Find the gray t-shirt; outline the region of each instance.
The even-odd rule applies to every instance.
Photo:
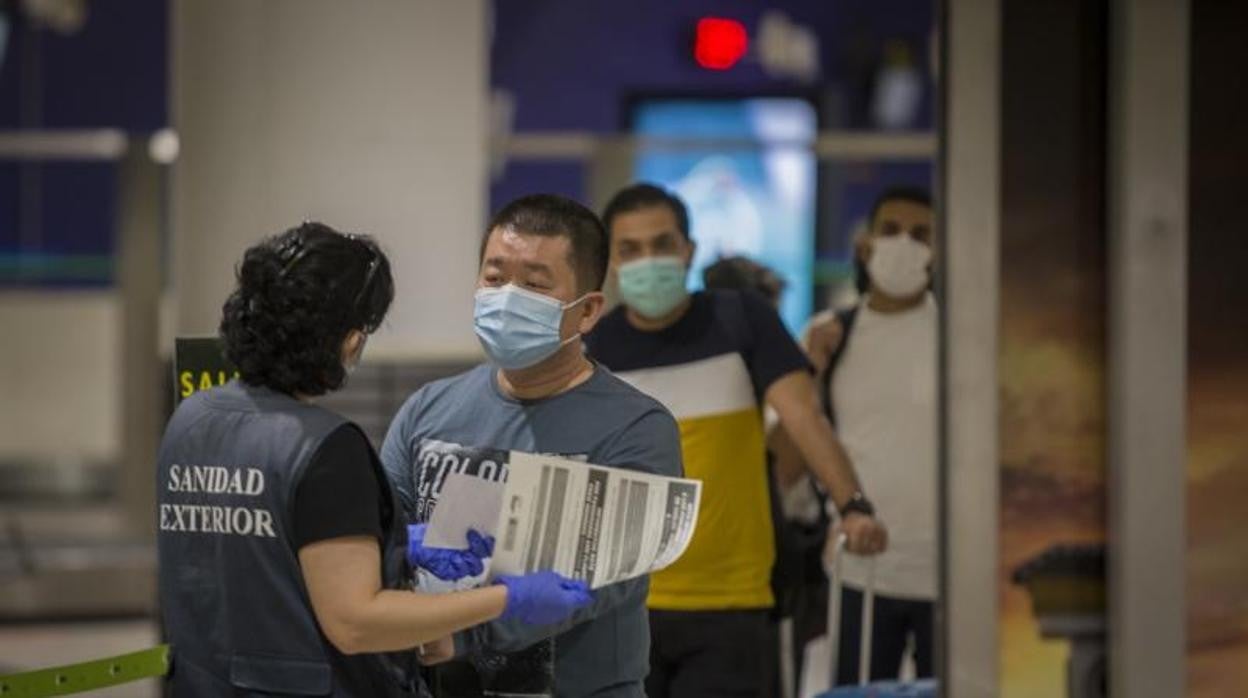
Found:
[[[541,400],[521,401],[505,395],[497,383],[497,369],[487,363],[458,376],[425,385],[409,398],[393,421],[382,449],[382,460],[411,522],[428,521],[447,473],[459,472],[499,481],[506,479],[506,451],[513,450],[554,455],[668,476],[682,476],[680,436],[675,420],[662,405],[617,378],[600,365],[588,381],[562,394]],[[558,696],[644,696],[643,682],[648,672],[649,634],[645,603],[649,580],[644,577],[598,589],[593,604],[559,625],[536,628],[513,621],[497,621],[473,628],[457,638],[457,646],[474,655],[474,663],[483,674],[508,662],[493,652],[529,654],[510,673],[533,673],[531,654],[549,645],[543,641],[554,637],[554,681]]]

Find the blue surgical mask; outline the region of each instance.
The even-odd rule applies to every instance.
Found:
[[[686,282],[687,271],[682,258],[669,256],[644,258],[620,265],[617,271],[619,291],[622,302],[644,317],[654,319],[664,317],[688,297]]]
[[[578,339],[579,334],[565,340],[561,339],[560,331],[564,310],[580,303],[587,295],[565,305],[553,298],[508,284],[504,286],[478,289],[475,296],[474,325],[479,341],[490,360],[503,369],[514,370],[534,366],[552,355],[565,345]]]

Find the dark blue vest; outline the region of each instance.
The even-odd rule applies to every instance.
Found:
[[[235,382],[193,395],[181,404],[168,424],[159,453],[157,479],[160,601],[168,639],[173,647],[172,689],[174,697],[264,695],[401,696],[417,694],[405,686],[414,654],[344,656],[322,635],[313,613],[294,546],[292,512],[295,491],[312,456],[330,433],[347,422],[341,416],[276,392]],[[374,455],[373,462],[387,504],[382,579],[387,589],[403,586],[405,533],[396,500]]]

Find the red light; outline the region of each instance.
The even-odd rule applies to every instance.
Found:
[[[713,70],[726,70],[731,68],[745,55],[748,45],[748,39],[744,25],[736,20],[722,18],[706,17],[697,22],[694,54],[696,62],[702,67]]]

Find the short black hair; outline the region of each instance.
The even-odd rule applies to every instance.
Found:
[[[929,209],[933,208],[931,197],[927,190],[913,186],[899,186],[887,189],[878,196],[872,206],[867,226],[873,227],[879,212],[885,204],[898,201],[912,203],[924,206]],[[854,252],[853,259],[855,274],[855,286],[860,295],[866,293],[870,287],[870,281],[866,263]]]
[[[581,292],[601,290],[606,274],[609,252],[603,225],[592,211],[574,200],[554,194],[536,194],[522,197],[507,204],[492,217],[482,240],[479,255],[479,263],[483,263],[486,246],[493,232],[500,229],[510,229],[523,234],[566,237],[571,242],[569,262],[576,275]]]
[[[759,293],[775,305],[788,284],[779,275],[770,268],[743,256],[732,256],[720,259],[705,268],[703,272],[704,286],[709,289],[724,289],[747,290]]]
[[[602,217],[609,239],[612,222],[618,215],[650,207],[665,206],[673,213],[680,233],[688,240],[690,236],[689,214],[686,205],[678,196],[655,184],[642,182],[626,187],[615,194],[605,208]]]
[[[873,226],[882,207],[888,203],[901,201],[921,205],[929,209],[933,208],[930,194],[924,189],[912,186],[899,186],[887,189],[878,196],[872,206],[868,221],[869,225]]]
[[[248,248],[236,269],[237,286],[225,303],[219,331],[227,358],[236,366],[243,381],[290,395],[318,396],[341,387],[346,377],[341,355],[342,345],[351,329],[371,333],[381,324],[393,299],[394,288],[389,261],[371,237],[343,234],[325,224],[306,222]]]

